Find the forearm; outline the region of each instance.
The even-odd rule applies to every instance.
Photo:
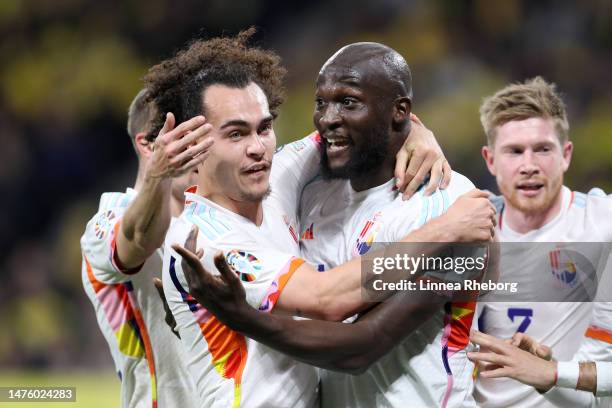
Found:
[[[327,313],[323,318],[327,320],[340,321],[363,310],[367,305],[364,301],[363,288],[371,287],[374,280],[383,279],[388,283],[396,283],[402,281],[416,281],[421,275],[421,267],[417,266],[416,270],[387,270],[382,275],[376,273],[371,269],[362,272],[362,267],[376,258],[394,258],[397,254],[411,258],[419,258],[425,256],[435,256],[448,247],[453,238],[443,230],[435,219],[422,227],[412,232],[400,241],[383,249],[369,253],[365,258],[357,257],[344,264],[318,276],[319,282],[312,282],[319,287],[312,293],[318,293],[322,309]],[[389,291],[377,293],[376,301],[383,301],[393,294]]]
[[[444,300],[431,293],[420,292],[416,293],[402,292],[395,295],[386,302],[378,304],[355,323],[349,324],[316,320],[295,320],[289,317],[257,312],[253,309],[228,316],[216,316],[231,328],[259,342],[284,353],[300,361],[323,368],[352,373],[362,372],[428,319],[432,313],[440,308]]]
[[[170,205],[171,178],[165,178],[145,177],[142,187],[124,214],[116,241],[116,251],[117,257],[122,267],[129,269],[139,266],[158,248],[162,245],[171,220]]]

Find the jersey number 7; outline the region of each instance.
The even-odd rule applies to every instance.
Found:
[[[517,330],[517,331],[522,333],[526,331],[529,326],[531,322],[531,318],[533,315],[533,309],[527,308],[509,308],[507,312],[508,316],[513,323],[516,317],[522,317],[524,318],[521,322]]]

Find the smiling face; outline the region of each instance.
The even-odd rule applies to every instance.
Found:
[[[331,177],[350,178],[379,169],[388,155],[390,126],[392,121],[393,94],[390,94],[388,81],[381,76],[379,67],[374,66],[376,60],[362,60],[353,64],[345,58],[328,63],[322,69],[318,77],[315,99],[314,124],[322,138],[325,149],[322,154],[321,164],[323,173]]]
[[[211,133],[215,142],[209,150],[209,155],[199,170],[199,186],[209,194],[222,196],[238,202],[260,202],[269,191],[269,178],[273,153],[276,147],[276,139],[272,126],[273,118],[269,111],[267,98],[259,86],[251,82],[246,88],[233,88],[222,85],[212,85],[206,88],[203,97],[207,121],[213,125]]]
[[[544,213],[554,206],[560,196],[564,173],[569,167],[572,151],[572,142],[566,141],[562,145],[557,135],[553,119],[534,117],[528,119],[510,121],[496,128],[494,146],[484,146],[482,152],[490,172],[495,176],[499,188],[509,205],[526,214],[533,214]]]

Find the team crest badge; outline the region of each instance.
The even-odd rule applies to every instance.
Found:
[[[234,249],[228,252],[225,257],[228,264],[236,274],[237,274],[241,281],[248,282],[253,282],[259,274],[262,269],[261,263],[254,255],[244,251]]]
[[[111,210],[109,210],[99,215],[94,226],[94,233],[99,240],[103,239],[111,228],[112,222],[115,218],[115,213]]]

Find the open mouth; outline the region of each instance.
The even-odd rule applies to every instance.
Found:
[[[264,163],[258,163],[250,166],[245,170],[244,169],[244,173],[250,176],[258,176],[265,173],[269,170],[270,166],[268,164]]]
[[[325,138],[326,142],[326,148],[328,155],[335,155],[348,149],[351,145],[351,141],[349,138],[341,137],[329,137]]]
[[[533,196],[539,193],[540,190],[544,187],[544,183],[522,183],[518,185],[517,184],[517,189],[527,196]]]

